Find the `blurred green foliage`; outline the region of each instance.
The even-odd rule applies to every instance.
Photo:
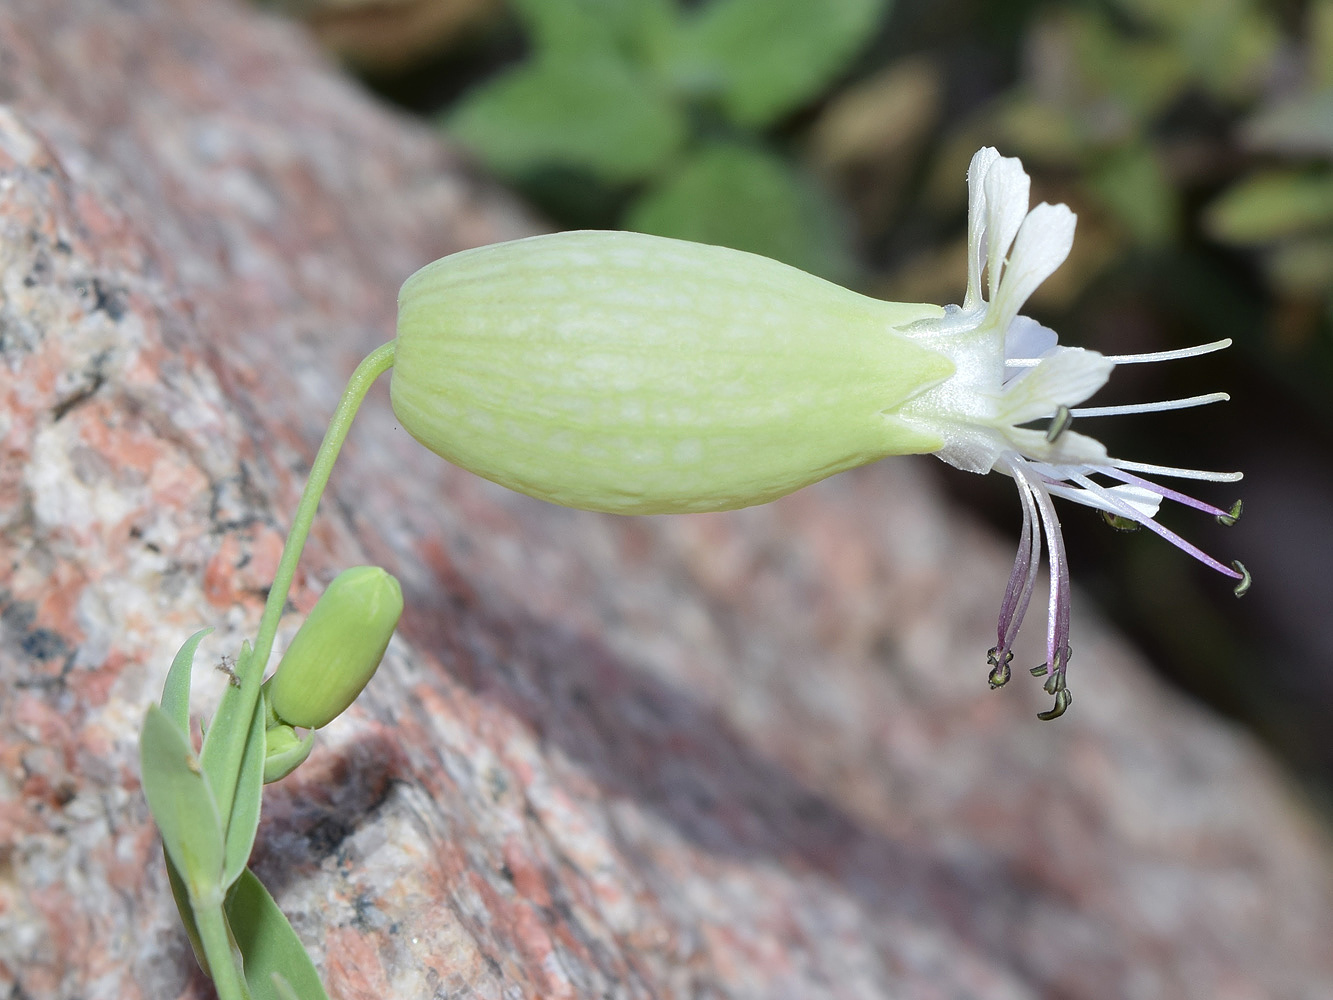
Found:
[[[853,263],[834,202],[809,174],[768,140],[767,130],[819,95],[865,45],[884,16],[888,0],[716,0],[686,9],[673,0],[517,0],[515,7],[533,46],[527,60],[472,89],[444,117],[445,128],[495,171],[529,193],[562,222],[580,226],[577,209],[591,200],[621,204],[618,225],[660,235],[717,243],[761,253],[826,276],[847,278]],[[604,188],[601,199],[563,195],[574,182]]]
[[[1277,10],[1256,0],[1117,0],[1108,4],[1061,7],[1042,15],[1028,28],[1030,59],[1024,78],[998,101],[998,130],[1029,162],[1072,174],[1089,202],[1104,209],[1118,225],[1117,238],[1141,246],[1164,246],[1190,237],[1186,206],[1219,187],[1201,213],[1202,230],[1222,244],[1255,249],[1276,297],[1321,298],[1326,314],[1333,301],[1333,2],[1314,0],[1295,32],[1285,38]]]

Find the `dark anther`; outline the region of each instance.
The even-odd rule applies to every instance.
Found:
[[[1118,531],[1127,532],[1139,530],[1142,526],[1140,523],[1130,518],[1117,515],[1107,511],[1103,511],[1102,514],[1104,520],[1110,527]]]
[[[1227,514],[1217,516],[1216,520],[1222,525],[1228,527],[1233,526],[1239,519],[1243,510],[1243,504],[1241,500],[1237,500],[1232,506]]]
[[[1045,436],[1047,443],[1053,444],[1072,425],[1073,417],[1071,410],[1066,405],[1059,405],[1047,428]]]
[[[994,668],[989,675],[989,682],[992,689],[999,688],[1008,682],[1011,676],[1010,663],[1013,658],[1013,652],[1006,650],[1003,662],[999,661],[999,646],[989,648],[987,652],[987,662]]]
[[[1048,668],[1048,663],[1043,663],[1030,669],[1030,674],[1035,677],[1040,677],[1046,675]]]
[[[1055,660],[1055,666],[1044,684],[1044,689],[1048,694],[1057,695],[1065,689],[1065,674],[1068,662],[1072,652],[1070,647],[1066,646],[1063,651],[1057,654]]]
[[[1247,568],[1238,560],[1232,560],[1231,567],[1241,574],[1241,578],[1234,588],[1235,597],[1243,597],[1250,587],[1252,580],[1251,575]]]
[[[1064,687],[1056,693],[1054,706],[1051,710],[1037,713],[1037,717],[1044,721],[1050,721],[1058,718],[1063,715],[1071,703],[1072,697],[1068,689]]]

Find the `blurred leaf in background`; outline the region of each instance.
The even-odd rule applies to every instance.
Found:
[[[1333,322],[1333,0],[1316,0],[1308,9],[1302,65],[1288,86],[1270,95],[1240,128],[1241,146],[1262,156],[1266,162],[1233,184],[1207,208],[1203,222],[1214,239],[1256,251],[1284,320],[1274,324],[1288,341],[1308,341]]]
[[[766,132],[821,94],[867,43],[885,16],[888,0],[715,0],[685,9],[674,0],[521,0],[514,5],[532,43],[528,59],[471,90],[443,117],[446,129],[499,174],[524,190],[563,224],[574,227],[602,224],[600,219],[579,218],[579,205],[618,204],[617,225],[655,234],[720,244],[764,254],[822,275],[847,280],[854,270],[847,225],[816,179],[780,151]],[[568,194],[575,181],[604,189],[602,197]]]

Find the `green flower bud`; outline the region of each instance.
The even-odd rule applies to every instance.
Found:
[[[398,580],[377,566],[358,566],[343,571],[329,585],[297,633],[267,687],[269,703],[278,720],[289,725],[318,730],[343,712],[355,699],[377,669],[404,607]]]
[[[314,744],[315,735],[313,731],[307,733],[304,738],[297,736],[295,730],[290,726],[279,724],[267,729],[265,734],[266,742],[263,776],[264,783],[271,783],[288,775],[308,758]]]
[[[437,260],[410,277],[401,290],[391,396],[400,424],[422,443],[450,461],[509,488],[568,506],[623,513],[723,510],[766,502],[830,475],[886,455],[935,451],[943,442],[937,433],[898,417],[893,408],[953,374],[951,360],[899,331],[944,315],[938,306],[887,302],[862,296],[773,260],[734,250],[626,232],[567,232],[478,248]]]

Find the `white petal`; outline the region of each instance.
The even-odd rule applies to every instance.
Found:
[[[1010,324],[1005,334],[1004,353],[1006,361],[1013,359],[1039,359],[1058,343],[1058,334],[1051,329],[1026,316],[1017,316]]]
[[[1044,473],[1059,479],[1061,468],[1092,468],[1108,462],[1106,448],[1096,439],[1068,429],[1053,443],[1047,442],[1045,429],[1019,428],[1009,428],[1004,436],[1010,447],[1035,463],[1050,463],[1042,468]]]
[[[1002,276],[1006,273],[1005,261],[1015,237],[1028,214],[1030,181],[1018,158],[998,158],[987,173],[984,184],[986,204],[987,260],[989,287],[988,302],[995,303]]]
[[[1113,495],[1146,519],[1154,518],[1160,506],[1163,497],[1142,488],[1130,486],[1116,486],[1107,488],[1106,492]],[[1079,486],[1071,485],[1048,485],[1048,491],[1053,495],[1118,516],[1125,516],[1123,511],[1108,503],[1094,492]]]
[[[1144,488],[1131,485],[1121,485],[1108,488],[1108,492],[1112,494],[1148,518],[1155,517],[1160,507],[1162,500],[1162,496]]]
[[[1067,206],[1042,203],[1029,213],[1018,231],[998,295],[992,293],[991,308],[999,311],[993,318],[1007,327],[1038,286],[1064,262],[1072,246],[1076,217]]]
[[[1058,406],[1073,406],[1085,400],[1105,384],[1114,366],[1097,352],[1076,348],[1060,348],[1035,367],[1006,383],[1001,409],[1001,418],[1013,426],[1054,414]]]
[[[987,245],[985,177],[999,155],[993,147],[983,147],[973,156],[967,174],[969,197],[968,221],[969,227],[969,255],[967,291],[963,306],[964,311],[970,311],[980,305],[981,287],[981,273]]]

